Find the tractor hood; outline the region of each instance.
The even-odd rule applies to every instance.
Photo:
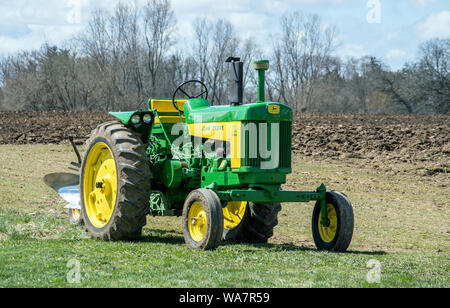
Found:
[[[292,122],[293,116],[292,110],[289,106],[279,103],[268,102],[233,106],[211,106],[208,101],[201,99],[193,99],[186,102],[183,109],[186,117],[187,124],[198,123],[228,122],[237,121],[255,121]]]

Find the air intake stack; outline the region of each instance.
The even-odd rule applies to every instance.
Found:
[[[268,60],[258,60],[254,62],[254,67],[258,72],[258,102],[265,102],[265,71],[269,70],[270,65]]]

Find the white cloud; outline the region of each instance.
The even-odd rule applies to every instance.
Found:
[[[399,49],[390,49],[386,54],[386,56],[389,60],[403,58],[407,56],[407,52],[404,51]]]
[[[368,52],[365,46],[361,44],[345,44],[338,52],[339,55],[348,58],[359,58],[367,55],[369,53]]]
[[[427,7],[428,5],[436,3],[435,2],[435,0],[411,0],[409,1],[413,3],[413,5],[414,5],[421,8]]]
[[[436,14],[431,15],[425,20],[417,25],[417,29],[419,36],[426,39],[435,38],[450,38],[450,11],[443,11]]]

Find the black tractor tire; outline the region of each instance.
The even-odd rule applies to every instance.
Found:
[[[81,225],[83,224],[83,220],[82,215],[80,210],[70,209],[68,209],[68,217],[71,224],[76,225]],[[77,210],[78,212],[78,213],[76,212]]]
[[[139,136],[135,131],[119,122],[109,122],[99,126],[92,132],[87,144],[87,149],[85,153],[81,169],[80,184],[81,205],[82,215],[87,230],[92,238],[108,241],[127,241],[139,239],[142,233],[142,229],[146,224],[146,217],[149,212],[149,203],[151,191],[151,185],[150,183],[152,176],[150,169],[150,164],[146,154],[146,147]],[[90,221],[86,212],[83,195],[83,183],[86,160],[90,151],[97,143],[104,143],[109,147],[113,155],[116,166],[117,174],[117,193],[115,207],[109,222],[102,228],[96,228]]]
[[[335,191],[331,191],[326,194],[326,202],[334,207],[337,218],[337,223],[336,234],[331,242],[324,241],[321,236],[319,230],[319,224],[321,220],[321,204],[319,200],[316,204],[313,212],[312,223],[312,231],[315,244],[318,249],[335,252],[343,252],[347,251],[352,239],[354,227],[354,214],[352,205],[349,200],[344,194]]]
[[[255,203],[249,202],[244,216],[240,224],[236,228],[229,230],[224,229],[223,234],[223,240],[230,242],[256,244],[265,244],[274,235],[274,229],[278,224],[278,214],[282,208],[280,203]]]
[[[245,212],[243,217],[240,223],[236,227],[232,229],[228,229],[224,228],[222,238],[223,241],[228,242],[235,242],[239,241],[236,239],[240,238],[240,234],[245,231],[243,230],[244,226],[248,223],[250,215],[249,204],[247,203]]]
[[[183,233],[186,244],[190,249],[207,250],[215,250],[221,243],[224,219],[221,203],[216,193],[207,189],[199,189],[190,193],[185,202],[182,215]],[[189,229],[190,222],[189,219],[189,215],[192,205],[198,202],[202,205],[203,209],[206,213],[206,230],[203,238],[199,241],[194,240]]]

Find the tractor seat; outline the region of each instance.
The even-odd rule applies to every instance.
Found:
[[[181,119],[179,113],[173,105],[172,99],[151,99],[150,105],[152,109],[157,110],[160,119],[163,124],[174,124],[181,123]],[[183,110],[184,105],[187,99],[177,99],[176,101],[180,109]],[[155,120],[155,124],[161,124],[157,117]],[[184,121],[184,115],[183,118]]]

